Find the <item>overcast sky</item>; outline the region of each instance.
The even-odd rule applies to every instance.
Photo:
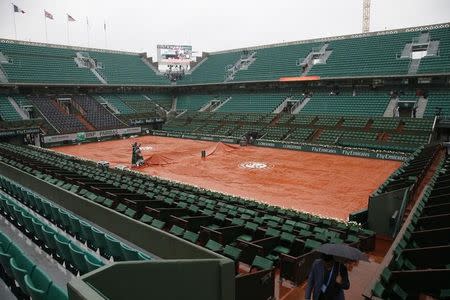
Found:
[[[88,46],[88,34],[86,18],[89,18],[89,45],[93,47],[138,52],[146,52],[151,56],[155,56],[157,44],[185,44],[193,46],[194,51],[213,51],[257,45],[362,32],[362,0],[279,0],[275,1],[253,0],[226,0],[222,1],[210,0],[162,0],[158,1],[132,0],[0,0],[0,37],[14,39],[14,14],[18,40],[46,42],[45,32],[44,9],[53,14],[55,20],[47,20],[48,43],[67,44],[78,46]],[[446,22],[450,21],[450,0],[372,0],[370,30],[374,31]],[[69,23],[69,42],[67,38],[67,12],[77,21]],[[13,14],[12,2],[27,13]],[[106,44],[103,26],[105,20],[107,25]]]

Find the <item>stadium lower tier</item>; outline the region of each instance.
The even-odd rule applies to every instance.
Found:
[[[311,263],[311,259],[316,257],[313,250],[324,243],[345,243],[356,246],[365,251],[373,250],[375,234],[371,231],[363,229],[357,226],[296,211],[272,206],[157,178],[133,172],[104,169],[86,161],[82,161],[42,149],[4,144],[0,144],[0,152],[1,162],[19,169],[37,178],[83,197],[87,201],[91,201],[134,219],[198,245],[260,270],[264,270],[279,267],[283,278],[296,282],[301,282],[306,278],[308,265],[302,265],[300,272],[296,266],[299,261],[306,259]]]
[[[358,148],[366,148],[406,152],[413,152],[422,145],[428,143],[434,122],[434,118],[418,119],[404,118],[348,117],[322,116],[302,114],[295,115],[282,113],[278,114],[238,113],[229,113],[187,112],[169,121],[163,125],[163,130],[173,132],[228,137],[239,139],[251,136],[257,140],[280,141],[291,143],[307,143],[331,145]]]
[[[304,143],[339,146],[343,147],[406,152],[413,152],[418,146],[429,143],[436,119],[430,115],[423,118],[397,117],[379,117],[390,102],[387,91],[365,91],[378,104],[373,107],[359,98],[353,97],[349,91],[342,91],[342,95],[329,95],[322,90],[313,93],[305,107],[298,113],[283,112],[273,113],[278,110],[278,106],[289,101],[296,101],[303,96],[273,91],[256,93],[246,92],[236,93],[231,96],[191,95],[180,95],[178,101],[172,103],[168,94],[146,94],[133,93],[111,94],[57,94],[20,96],[16,95],[4,99],[19,111],[19,104],[24,103],[34,119],[1,122],[0,126],[9,129],[35,125],[42,129],[43,135],[52,135],[114,129],[135,126],[156,127],[167,120],[163,127],[164,131],[202,135],[210,135],[240,139],[253,132],[253,138],[263,141],[279,141],[287,143]],[[225,101],[214,111],[197,111],[206,104],[214,106],[215,101]],[[360,116],[348,116],[352,112],[358,113]],[[352,110],[358,102],[359,110]],[[172,107],[170,114],[166,109]]]

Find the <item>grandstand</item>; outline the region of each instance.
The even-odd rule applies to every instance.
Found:
[[[449,298],[448,222],[449,158],[443,143],[450,137],[450,23],[268,45],[206,53],[185,73],[174,79],[159,71],[147,54],[0,39],[0,282],[12,299],[197,299],[278,299],[291,300],[302,290],[312,263],[319,255],[316,249],[326,243],[351,245],[369,254],[370,262],[359,265],[349,276],[368,276],[352,296],[373,299]],[[129,164],[131,143],[140,143],[146,165],[136,169]]]

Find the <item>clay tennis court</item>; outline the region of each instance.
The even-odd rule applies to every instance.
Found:
[[[53,148],[57,151],[97,161],[106,160],[113,166],[122,165],[130,167],[131,161],[131,145],[136,141],[141,144],[142,153],[149,165],[139,168],[141,172],[195,185],[201,187],[253,199],[271,204],[341,219],[347,219],[349,213],[367,207],[368,197],[402,162],[361,158],[258,147],[254,146],[241,147],[236,145],[227,145],[210,142],[151,136],[136,138]],[[208,155],[205,159],[201,158],[201,150],[206,150]]]

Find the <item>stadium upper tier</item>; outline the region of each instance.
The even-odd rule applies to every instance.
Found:
[[[336,37],[274,45],[264,46],[211,53],[208,58],[181,81],[185,84],[214,83],[240,81],[250,81],[279,80],[284,77],[317,76],[321,78],[344,77],[377,76],[408,75],[446,73],[450,72],[450,26],[442,23],[437,29],[423,28],[423,30],[408,29],[340,37]]]
[[[159,85],[170,83],[164,76],[158,74],[146,63],[145,58],[136,53],[114,52],[106,50],[86,49],[72,47],[31,43],[7,40],[0,40],[0,70],[5,73],[8,83],[32,83],[77,84],[122,84]]]
[[[182,85],[251,81],[278,81],[288,77],[317,76],[316,79],[342,77],[398,76],[432,74],[445,74],[450,72],[450,23],[420,27],[319,39],[238,49],[211,53],[190,70],[177,84]],[[136,53],[73,47],[5,40],[0,40],[0,82],[19,83],[92,84],[141,85],[167,85],[171,84],[167,78],[155,70],[154,66],[141,55]]]

